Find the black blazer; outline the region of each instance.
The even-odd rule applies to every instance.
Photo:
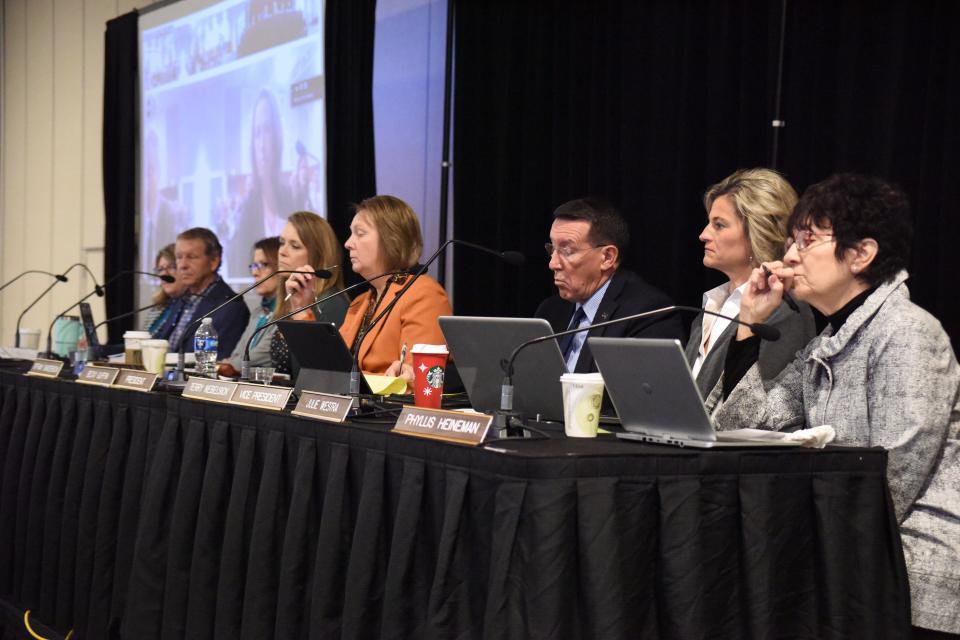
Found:
[[[802,302],[798,302],[799,313],[792,310],[783,302],[764,324],[777,328],[782,335],[778,341],[761,341],[758,363],[762,380],[773,380],[796,356],[816,334],[814,319],[810,307]],[[721,376],[724,371],[727,349],[736,336],[739,326],[731,322],[714,343],[704,360],[696,378],[697,385],[710,411],[715,406],[719,397]],[[699,354],[699,344],[702,339],[702,327],[703,313],[694,318],[685,352],[688,363],[693,366]]]
[[[630,271],[619,269],[614,274],[595,315],[594,322],[602,322],[672,305],[672,300],[664,293],[643,280],[640,276]],[[590,330],[587,336],[662,338],[684,340],[684,328],[676,312]],[[543,300],[534,316],[548,320],[555,332],[566,330],[572,318],[576,305],[563,299],[558,295]],[[574,373],[589,373],[597,370],[589,345],[585,343],[577,362]]]
[[[227,359],[232,352],[249,321],[250,313],[244,299],[240,298],[214,314],[213,322],[218,334],[218,360]],[[200,318],[236,294],[222,279],[218,279],[199,303],[193,315],[193,319]],[[184,295],[174,301],[166,321],[154,334],[154,338],[169,339],[183,311],[189,296]],[[186,331],[179,342],[187,341],[185,350],[189,351],[192,347],[193,331]],[[181,343],[170,345],[170,352],[177,352]]]

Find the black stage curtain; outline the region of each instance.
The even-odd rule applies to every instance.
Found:
[[[605,196],[625,210],[634,238],[626,262],[680,302],[699,305],[702,291],[723,281],[721,275],[702,268],[699,234],[706,220],[700,197],[706,187],[741,167],[770,166],[782,4],[756,0],[707,3],[692,0],[649,2],[536,0],[524,3],[483,0],[458,0],[456,14],[455,227],[458,238],[524,250],[531,259],[522,273],[474,262],[477,258],[460,253],[455,266],[456,292],[484,291],[484,295],[457,295],[457,313],[529,315],[540,300],[554,291],[541,246],[546,239],[554,207],[569,199],[589,194]],[[956,343],[960,333],[946,254],[956,236],[960,179],[960,93],[956,72],[960,59],[960,43],[953,35],[959,5],[949,2],[849,2],[789,2],[784,70],[783,129],[778,164],[798,191],[838,170],[853,170],[880,175],[901,183],[913,201],[917,228],[911,283],[914,298],[941,318]]]
[[[349,224],[352,218],[352,205],[376,193],[372,84],[376,0],[327,0],[326,5],[325,59],[326,63],[327,180],[327,217],[342,242],[349,236]],[[353,275],[345,260],[345,274]]]
[[[610,438],[501,441],[502,452],[391,434],[384,423],[325,424],[281,414],[0,372],[0,627],[18,622],[3,609],[31,609],[35,620],[80,639],[131,638],[312,638],[775,638],[903,638],[909,627],[909,591],[897,526],[885,478],[887,455],[882,449],[695,450],[629,443]]]
[[[136,10],[107,22],[105,38],[105,61],[102,160],[105,215],[105,269],[104,278],[109,279],[122,271],[135,268],[137,250],[136,212],[137,174],[137,143],[139,127],[138,102],[139,65],[138,60],[138,14]],[[112,317],[127,312],[135,307],[135,281],[131,278],[119,280],[110,285],[106,299],[106,315]],[[133,328],[134,317],[108,324],[108,342],[112,344],[122,342],[123,331]]]

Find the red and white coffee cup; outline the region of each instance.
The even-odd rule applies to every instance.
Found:
[[[441,402],[448,351],[446,345],[415,344],[411,352],[415,377],[414,382],[414,404],[419,407],[440,408]]]

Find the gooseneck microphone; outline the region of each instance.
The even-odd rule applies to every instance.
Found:
[[[356,288],[370,284],[373,281],[383,277],[405,275],[409,275],[409,271],[404,270],[382,273],[370,279],[364,279],[354,284],[337,291],[315,301],[305,306],[293,310],[264,324],[253,332],[245,344],[241,362],[241,380],[249,380],[249,374],[250,362],[249,351],[252,343],[256,335],[269,327],[320,304],[321,304],[339,295],[343,295]]]
[[[42,291],[40,295],[35,299],[23,310],[18,318],[16,325],[15,347],[19,348],[20,344],[20,336],[19,332],[22,320],[25,314],[34,306],[57,284],[61,282],[69,282],[65,275],[77,267],[81,267],[87,271],[96,284],[96,278],[86,265],[79,263],[75,263],[69,266],[61,275],[54,275],[55,281]]]
[[[55,316],[48,328],[46,344],[46,353],[47,357],[53,357],[52,346],[52,338],[53,330],[56,320],[94,295],[103,297],[105,288],[123,276],[130,275],[139,275],[157,278],[164,282],[169,283],[175,282],[175,277],[166,274],[162,275],[136,270],[125,270],[116,274],[106,281],[103,285],[97,284],[95,279],[95,286],[94,290],[90,292]]]
[[[501,367],[505,374],[502,384],[500,410],[495,412],[493,425],[499,430],[506,430],[513,427],[512,420],[521,418],[513,409],[513,398],[514,392],[512,380],[514,362],[519,353],[530,346],[550,340],[594,329],[669,313],[679,311],[703,313],[725,319],[731,322],[749,327],[758,338],[769,341],[776,341],[782,336],[778,328],[761,323],[747,323],[736,318],[698,307],[681,305],[668,306],[610,320],[565,330],[525,341],[512,350],[509,358],[501,360]]]
[[[200,317],[193,319],[185,328],[178,346],[178,361],[174,381],[179,382],[184,382],[185,354],[186,338],[202,321],[206,317],[210,317],[218,311],[238,299],[261,284],[279,275],[298,273],[309,273],[318,278],[327,279],[333,277],[332,269],[340,268],[338,264],[330,267],[318,269],[311,272],[307,272],[296,270],[279,270],[257,281],[225,301],[207,313]]]
[[[0,285],[0,291],[1,291],[21,278],[29,274],[44,274],[54,278],[61,282],[67,282],[68,280],[66,276],[61,274],[55,274],[47,271],[39,270],[27,270],[16,276],[2,285]]]
[[[440,246],[395,295],[390,302],[368,326],[365,330],[361,330],[356,341],[350,378],[349,392],[351,396],[359,400],[354,406],[359,407],[360,372],[359,359],[362,342],[370,332],[383,318],[387,316],[402,296],[443,252],[452,244],[457,244],[475,249],[495,256],[514,266],[521,266],[525,260],[525,256],[517,251],[499,251],[467,241],[455,239],[449,239]]]
[[[94,326],[94,330],[98,329],[103,326],[111,322],[127,318],[156,307],[163,305],[165,303],[161,302],[159,303],[155,303],[138,308],[133,310],[104,320]]]

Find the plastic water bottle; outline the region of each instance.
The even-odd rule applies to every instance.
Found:
[[[218,334],[213,325],[212,318],[206,317],[202,321],[195,334],[194,341],[194,350],[196,361],[196,368],[198,376],[215,377],[217,367],[216,363],[218,350]]]

